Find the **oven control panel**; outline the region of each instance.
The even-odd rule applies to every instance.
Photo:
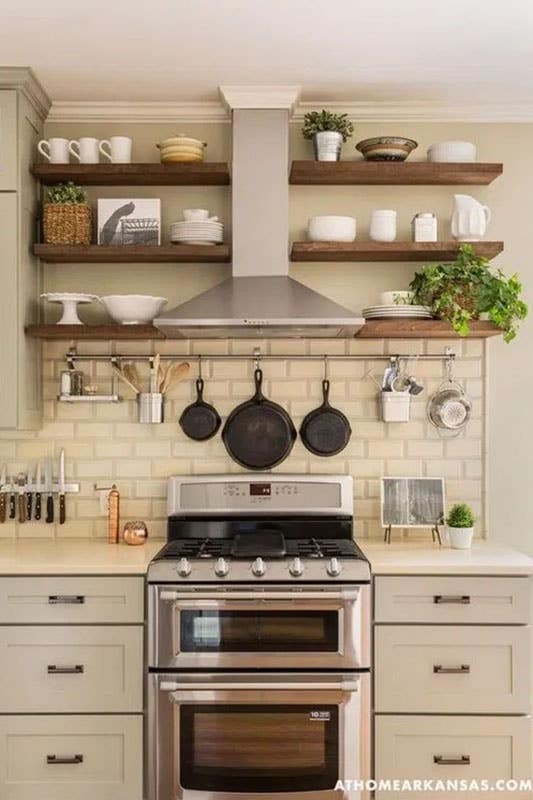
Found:
[[[251,513],[260,512],[271,513],[340,514],[353,515],[353,484],[351,476],[293,476],[248,474],[236,476],[203,476],[186,478],[178,477],[169,479],[168,514],[182,514]]]

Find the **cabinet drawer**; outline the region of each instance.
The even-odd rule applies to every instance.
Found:
[[[529,674],[530,648],[530,626],[445,626],[435,627],[402,625],[398,626],[377,626],[375,630],[375,703],[377,712],[396,713],[486,713],[495,714],[528,713],[530,709]]]
[[[0,716],[0,797],[4,800],[114,800],[142,800],[142,716],[97,716],[56,715],[52,716]]]
[[[531,717],[400,716],[376,716],[376,735],[376,780],[447,780],[486,781],[531,779]],[[431,800],[443,793],[404,790],[400,792],[377,791],[375,800],[389,800],[393,798]],[[510,792],[498,791],[484,792],[478,797],[519,798],[531,798],[531,790]],[[478,792],[455,791],[451,789],[444,795],[451,800],[478,796]]]
[[[144,581],[142,577],[75,577],[52,576],[44,577],[0,578],[0,624],[13,624],[114,623],[118,624],[133,623],[142,623],[144,618]]]
[[[375,622],[433,623],[527,624],[529,620],[529,582],[527,577],[510,578],[429,576],[431,577],[378,577],[375,581]]]
[[[4,626],[0,628],[0,661],[2,678],[0,682],[0,709],[6,713],[61,713],[142,712],[143,653],[143,626],[118,627],[114,626],[72,626],[24,627]]]

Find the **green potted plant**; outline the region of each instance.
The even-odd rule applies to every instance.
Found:
[[[88,245],[91,241],[91,209],[87,202],[85,190],[71,182],[54,185],[49,189],[44,200],[43,213],[43,227],[44,241],[48,244],[81,245]]]
[[[447,519],[447,526],[449,539],[451,547],[455,549],[467,549],[471,548],[474,530],[474,515],[472,510],[469,505],[463,503],[459,504],[455,504],[449,511]]]
[[[354,127],[347,114],[335,114],[324,109],[319,112],[315,111],[305,114],[302,132],[304,138],[313,142],[316,161],[339,161],[341,152],[342,144],[353,135]]]
[[[486,258],[476,255],[474,248],[468,244],[462,244],[456,260],[450,263],[432,264],[423,267],[422,271],[416,273],[410,287],[414,294],[413,303],[428,306],[436,317],[448,320],[457,334],[467,336],[470,331],[470,321],[477,319],[484,315],[503,331],[505,341],[509,342],[515,338],[519,322],[527,317],[528,307],[521,298],[522,286],[517,274],[508,277],[500,270],[491,269],[490,263]]]

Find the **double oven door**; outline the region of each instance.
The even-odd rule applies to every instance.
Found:
[[[205,673],[150,673],[148,690],[149,712],[148,719],[150,748],[147,774],[149,800],[325,800],[362,800],[368,795],[358,789],[344,791],[337,782],[369,777],[370,753],[370,677],[368,673]]]
[[[168,585],[150,585],[149,590],[149,666],[154,669],[340,669],[367,669],[370,664],[370,585],[317,587],[310,584],[296,587],[262,586],[185,587]]]

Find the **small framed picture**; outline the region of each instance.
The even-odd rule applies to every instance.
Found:
[[[161,199],[142,198],[144,199],[97,199],[98,234],[97,240],[99,245],[161,245]]]
[[[382,477],[381,482],[381,522],[383,527],[390,528],[396,527],[409,528],[433,528],[444,523],[445,513],[445,490],[443,478],[420,478]]]

